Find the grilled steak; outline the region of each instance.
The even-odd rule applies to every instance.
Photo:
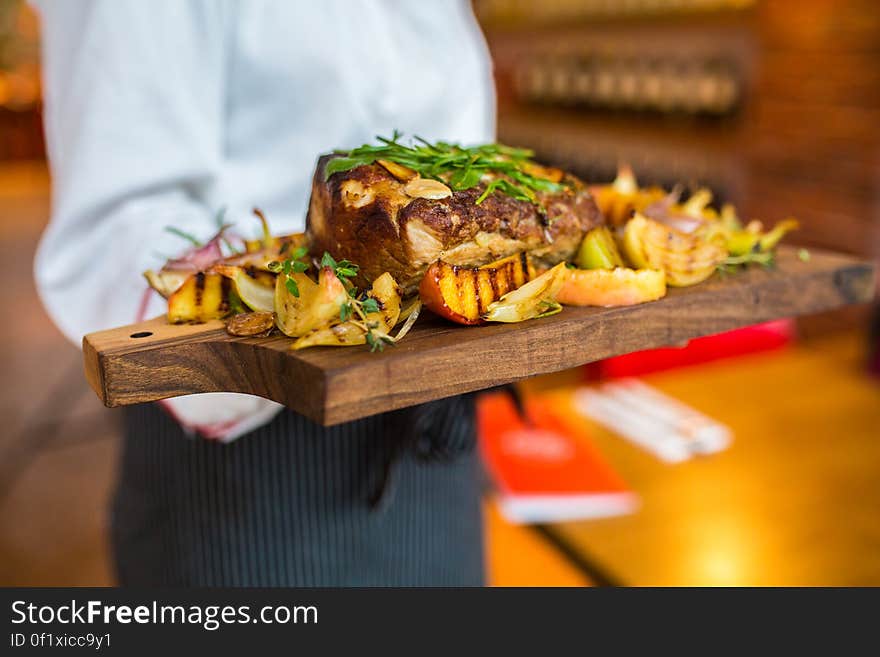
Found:
[[[546,210],[546,217],[534,203],[518,200],[497,191],[491,194],[478,206],[475,202],[486,187],[482,184],[441,199],[413,198],[404,193],[405,185],[379,164],[362,165],[348,171],[334,173],[325,181],[324,169],[331,156],[324,156],[319,160],[313,183],[307,225],[314,252],[328,252],[337,259],[347,259],[360,265],[358,285],[365,286],[386,271],[394,277],[405,295],[415,291],[427,267],[438,259],[457,265],[477,266],[520,251],[528,251],[539,265],[551,265],[573,256],[586,232],[602,222],[597,206],[583,183],[571,175],[564,178],[572,187],[559,193],[537,195]]]

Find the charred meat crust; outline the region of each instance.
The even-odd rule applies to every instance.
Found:
[[[562,193],[538,195],[546,211],[545,217],[536,205],[498,193],[491,194],[479,206],[475,202],[484,189],[484,185],[453,193],[450,197],[437,200],[408,197],[403,191],[403,185],[378,164],[359,166],[349,171],[336,173],[324,181],[324,169],[331,156],[322,156],[316,168],[307,222],[313,248],[319,254],[326,250],[338,259],[346,258],[361,266],[358,286],[366,286],[385,271],[391,273],[405,294],[415,291],[428,265],[439,257],[455,265],[480,265],[519,251],[529,251],[539,262],[550,265],[573,256],[584,234],[602,221],[600,213],[586,186],[574,176],[565,176],[571,187]]]

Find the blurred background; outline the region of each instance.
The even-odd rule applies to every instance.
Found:
[[[541,160],[570,169],[593,183],[611,181],[620,162],[630,163],[641,183],[708,185],[719,201],[736,203],[742,216],[773,222],[794,214],[803,225],[792,241],[877,259],[880,247],[880,9],[875,0],[477,0],[473,3],[495,61],[499,141],[533,148]],[[489,581],[499,585],[589,585],[593,584],[742,585],[880,584],[880,394],[876,308],[862,306],[742,333],[736,358],[721,342],[645,355],[526,382],[523,389],[534,395],[631,374],[732,430],[732,443],[717,453],[670,465],[591,419],[578,418],[580,439],[588,441],[639,500],[635,511],[602,519],[518,525],[502,515],[490,495],[486,503]],[[0,393],[0,585],[105,585],[114,583],[105,539],[107,499],[113,484],[118,414],[102,408],[84,380],[80,352],[62,338],[41,309],[32,280],[32,254],[49,214],[49,181],[42,138],[38,22],[22,1],[0,0],[0,275],[7,296],[0,336],[3,369]]]

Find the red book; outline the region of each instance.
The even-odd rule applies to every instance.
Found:
[[[654,372],[690,366],[742,355],[783,348],[794,340],[795,326],[793,320],[782,319],[719,334],[692,339],[686,346],[678,348],[663,348],[636,352],[607,359],[596,364],[591,369],[592,378],[598,377],[602,379],[639,376]]]
[[[498,501],[501,512],[509,521],[517,523],[540,523],[604,517],[629,513],[637,507],[638,499],[590,442],[586,432],[577,430],[562,418],[566,410],[550,397],[531,398],[525,403],[532,426],[524,424],[507,394],[499,393],[481,396],[478,406],[480,446],[485,463],[498,491]]]

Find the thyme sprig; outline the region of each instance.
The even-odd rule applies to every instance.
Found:
[[[310,265],[302,260],[308,253],[308,248],[301,246],[293,250],[287,258],[282,261],[273,261],[267,264],[267,269],[284,277],[285,286],[289,293],[295,297],[299,298],[300,294],[297,282],[293,276],[296,273],[303,273],[308,270]]]
[[[416,311],[396,339],[381,328],[381,324],[368,316],[382,310],[379,301],[375,298],[359,291],[350,279],[356,277],[360,266],[345,259],[337,261],[326,251],[320,261],[320,267],[329,267],[346,288],[349,297],[347,301],[341,305],[339,318],[341,322],[349,322],[364,330],[366,344],[370,347],[370,352],[383,351],[386,345],[392,345],[406,334],[418,314]],[[268,269],[286,278],[285,284],[289,292],[295,297],[299,297],[299,288],[292,274],[306,272],[310,265],[302,260],[307,256],[307,247],[297,247],[284,261],[273,261],[268,264]]]
[[[340,306],[340,321],[355,324],[365,332],[365,340],[371,352],[384,350],[385,345],[394,343],[394,339],[380,330],[380,324],[374,320],[369,319],[368,315],[379,312],[381,308],[378,301],[371,296],[360,294],[355,286],[349,279],[355,277],[359,270],[359,266],[345,259],[337,261],[326,251],[321,260],[321,267],[330,267],[347,288],[349,295],[349,300]]]
[[[385,346],[394,344],[395,340],[380,328],[379,322],[370,319],[368,315],[379,312],[381,307],[375,298],[368,296],[359,297],[354,295],[349,301],[341,306],[340,317],[341,322],[349,322],[359,327],[364,331],[366,344],[370,347],[370,352],[383,351]]]
[[[347,171],[359,166],[369,164],[381,159],[391,161],[414,170],[422,177],[442,181],[456,191],[467,190],[479,185],[487,173],[497,177],[487,184],[486,188],[475,201],[480,205],[488,196],[497,191],[519,200],[530,202],[540,206],[536,192],[560,192],[567,184],[555,182],[535,175],[528,170],[534,166],[532,150],[512,147],[501,144],[488,144],[470,147],[439,141],[432,144],[416,135],[410,145],[401,144],[402,134],[395,130],[391,138],[377,136],[378,145],[366,144],[347,152],[340,152],[340,156],[329,161],[325,169],[326,179],[334,173]]]
[[[336,261],[329,253],[325,251],[320,262],[322,267],[330,267],[336,275],[348,288],[352,285],[348,279],[355,277],[359,270],[359,266],[346,259]]]

